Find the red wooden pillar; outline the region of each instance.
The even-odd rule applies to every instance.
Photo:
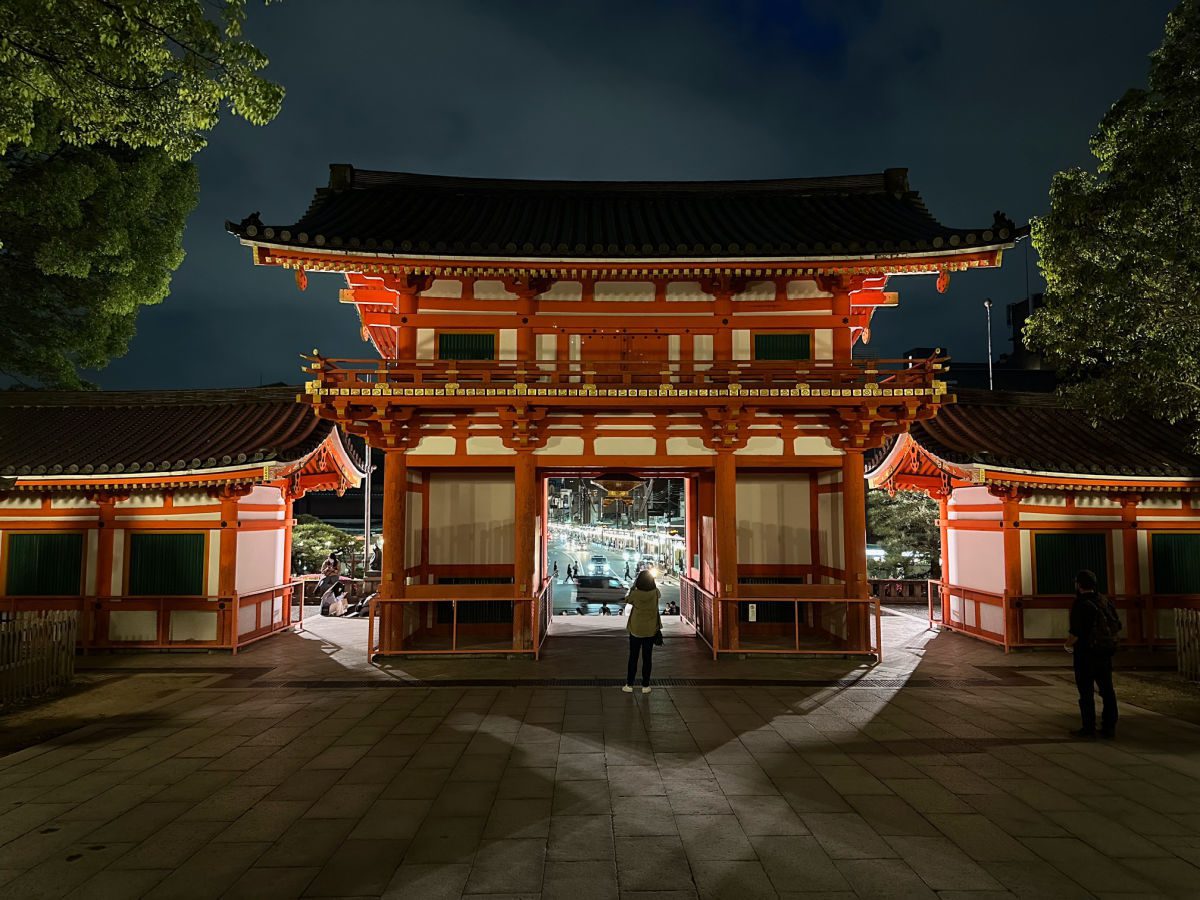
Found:
[[[384,599],[396,599],[405,595],[407,485],[407,461],[404,451],[391,449],[386,451],[384,473],[383,518],[382,526],[383,546],[380,597]]]
[[[522,450],[517,453],[514,468],[515,507],[514,512],[514,569],[513,584],[514,596],[518,601],[514,606],[513,645],[514,650],[532,649],[532,620],[531,603],[518,602],[532,596],[535,590],[535,537],[537,501],[537,483],[536,460],[531,450]]]
[[[688,577],[695,581],[699,579],[699,571],[694,566],[698,545],[697,541],[698,537],[696,523],[696,478],[690,475],[684,479],[684,511],[685,533],[685,561],[684,570]]]
[[[732,451],[722,450],[717,453],[714,466],[715,498],[714,517],[717,595],[722,598],[736,598],[739,592],[738,585],[736,487],[736,461]],[[738,649],[738,607],[736,603],[722,603],[720,612],[722,635],[728,643],[720,649]]]
[[[1121,504],[1122,544],[1124,567],[1124,580],[1120,588],[1128,599],[1127,627],[1130,639],[1140,642],[1154,636],[1153,609],[1141,595],[1141,564],[1138,537],[1138,526],[1137,507],[1142,498],[1136,495],[1124,495],[1119,498]]]
[[[281,568],[281,584],[290,582],[292,578],[291,554],[292,550],[293,532],[294,499],[289,490],[285,487],[282,491],[285,503],[283,557]],[[293,590],[290,589],[283,594],[286,605],[284,623],[290,625]],[[301,615],[303,611],[303,585],[298,589]]]
[[[860,599],[870,596],[867,578],[864,463],[862,450],[850,448],[844,451],[842,463],[843,551],[846,597]],[[847,640],[850,646],[865,649],[869,642],[870,616],[864,604],[856,603],[849,606],[847,620]]]
[[[712,469],[700,473],[697,479],[697,506],[695,518],[700,557],[700,582],[703,590],[715,596],[718,592],[715,561],[716,550],[715,517],[715,481]]]
[[[1001,525],[1004,556],[1005,592],[1005,604],[1007,612],[1004,618],[1004,644],[1006,652],[1012,644],[1020,641],[1023,630],[1019,623],[1022,616],[1021,610],[1013,608],[1013,601],[1022,595],[1021,537],[1019,507],[1020,495],[1015,489],[1005,489],[1001,495],[1002,505],[1002,521]],[[964,620],[966,614],[964,601]]]
[[[940,577],[941,591],[940,595],[942,624],[945,625],[949,623],[950,606],[949,593],[950,580],[949,533],[949,493],[942,493],[937,497],[939,506],[940,562]]]

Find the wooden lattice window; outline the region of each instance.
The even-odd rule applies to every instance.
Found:
[[[83,534],[77,533],[12,533],[7,536],[6,547],[5,593],[11,596],[80,596],[82,590]]]
[[[811,359],[811,334],[807,332],[795,333],[760,333],[754,335],[754,359],[759,360],[801,361]]]
[[[205,535],[201,533],[144,533],[132,532],[129,538],[128,594],[133,595],[204,596],[204,579],[207,560]]]
[[[1200,594],[1200,533],[1160,533],[1151,534],[1151,553],[1153,572],[1153,589],[1155,593],[1172,594]]]
[[[438,358],[445,360],[494,360],[496,356],[496,337],[495,333],[477,332],[438,332]]]
[[[1096,532],[1043,532],[1034,534],[1035,577],[1034,592],[1040,595],[1069,595],[1075,592],[1074,584],[1077,573],[1084,569],[1092,571],[1097,577],[1099,590],[1107,591],[1108,550],[1106,533]]]

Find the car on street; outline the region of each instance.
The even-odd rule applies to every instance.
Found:
[[[637,570],[639,573],[644,570],[649,570],[652,576],[656,578],[660,575],[662,568],[659,561],[654,555],[648,554],[644,554],[639,560]]]
[[[627,594],[627,589],[619,579],[611,575],[581,575],[575,579],[576,583],[576,598],[579,604],[605,604],[619,606],[623,603]]]
[[[596,575],[605,575],[609,570],[609,562],[607,556],[600,554],[595,554],[590,557],[588,569],[589,574]]]

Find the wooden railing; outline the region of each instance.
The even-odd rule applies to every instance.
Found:
[[[1184,678],[1194,681],[1200,681],[1200,609],[1175,609],[1175,625],[1177,645],[1176,653],[1178,671]]]
[[[842,585],[754,585],[756,596],[716,597],[687,577],[681,579],[680,592],[681,617],[695,628],[698,636],[710,647],[715,660],[721,653],[829,655],[864,654],[882,660],[882,612],[879,597],[845,598]]]
[[[539,633],[538,597],[495,596],[464,591],[456,596],[448,593],[468,586],[441,585],[441,594],[408,596],[401,598],[374,598],[369,604],[368,627],[368,657],[393,655],[526,654],[537,656],[540,648]]]
[[[320,392],[343,390],[350,394],[384,393],[398,389],[431,388],[440,390],[565,388],[584,392],[605,389],[640,388],[720,388],[734,390],[792,390],[800,387],[815,394],[827,391],[930,392],[943,369],[943,360],[933,358],[924,360],[890,359],[782,361],[749,360],[729,361],[606,360],[586,361],[451,360],[335,359],[309,355],[307,368]]]
[[[869,579],[869,585],[872,595],[878,596],[883,603],[903,603],[926,604],[929,596],[929,579]]]
[[[79,616],[78,610],[41,610],[0,614],[0,707],[34,698],[50,690],[70,684],[74,677],[76,646]]]
[[[0,614],[14,615],[22,612],[73,611],[78,618],[77,645],[80,649],[142,648],[147,649],[201,648],[236,651],[243,646],[286,629],[292,624],[291,595],[300,583],[295,581],[230,596],[152,596],[0,597]]]
[[[1009,595],[932,581],[929,581],[929,623],[965,633],[1004,647],[1006,651],[1016,648],[1056,647],[1061,645],[1067,633],[1067,617],[1074,598],[1068,595]],[[1200,609],[1200,595],[1115,594],[1108,595],[1122,616],[1124,626],[1120,639],[1123,646],[1151,648],[1176,645],[1175,637],[1161,634],[1160,617],[1168,620],[1178,610]],[[1057,612],[1056,622],[1043,624],[1038,631],[1053,631],[1031,636],[1027,614],[1039,611]]]

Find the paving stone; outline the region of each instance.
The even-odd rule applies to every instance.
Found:
[[[692,885],[691,869],[688,864],[682,843],[677,836],[664,835],[648,839],[644,837],[619,837],[615,839],[617,862],[618,882],[623,897],[628,892],[638,891],[677,890],[679,885]]]
[[[613,825],[614,835],[630,837],[635,836],[678,835],[673,811],[668,797],[612,797]]]
[[[327,897],[377,896],[386,889],[403,858],[407,843],[401,840],[351,839],[338,848],[305,890],[304,896]]]
[[[515,893],[540,892],[546,859],[546,843],[539,839],[514,839],[509,840],[483,841],[477,851],[465,891],[472,894],[487,893]]]
[[[232,844],[211,844],[201,849],[173,871],[169,876],[156,884],[145,896],[149,900],[208,900],[220,897],[249,869],[254,862],[270,846],[265,843],[236,843]]]
[[[898,855],[859,815],[852,813],[804,813],[801,818],[829,856],[835,859],[871,859],[893,857]]]
[[[470,873],[470,864],[411,864],[406,862],[397,869],[381,897],[388,900],[459,900]]]
[[[853,795],[846,798],[855,811],[880,835],[937,836],[941,834],[932,823],[903,799],[894,795]]]
[[[851,808],[845,798],[824,779],[819,777],[812,778],[779,779],[775,782],[781,794],[794,811],[802,815],[808,813],[829,813],[850,812]]]
[[[933,824],[972,858],[978,861],[1008,861],[1032,859],[1030,851],[1019,841],[1006,833],[984,816],[975,814],[944,814],[937,813],[927,816]]]
[[[421,823],[430,812],[431,802],[427,800],[376,800],[358,821],[350,835],[350,839],[365,840],[371,839],[407,841],[414,837]]]
[[[499,784],[497,796],[504,799],[535,798],[549,798],[554,796],[555,788],[555,769],[551,767],[514,768],[510,766],[503,775]]]
[[[732,814],[732,809],[716,781],[707,782],[695,781],[666,782],[667,796],[673,811],[676,815],[713,815]]]
[[[111,865],[115,868],[126,869],[155,869],[180,866],[224,828],[226,823],[215,821],[182,822],[177,821],[165,825],[130,850]]]
[[[611,860],[615,854],[612,817],[607,815],[556,815],[551,817],[547,858],[553,860],[579,861],[584,860]]]
[[[838,859],[834,865],[850,884],[860,899],[877,898],[884,900],[899,898],[906,900],[934,900],[938,896],[925,883],[902,859]]]
[[[3,892],[6,897],[33,900],[62,897],[73,889],[82,885],[129,849],[131,845],[115,843],[111,844],[84,842],[63,848],[4,885]]]
[[[141,897],[172,873],[172,869],[117,869],[109,868],[94,875],[77,888],[66,895],[67,900],[114,900],[114,898],[128,898]]]
[[[252,867],[242,874],[223,896],[223,900],[293,900],[302,896],[305,890],[320,871],[320,868],[262,868]]]
[[[941,813],[968,813],[973,810],[964,800],[929,777],[918,779],[885,779],[883,783],[891,790],[904,799],[922,814]]]
[[[780,892],[793,891],[843,891],[849,889],[849,885],[816,839],[811,836],[751,836],[750,840],[757,855],[776,890]]]
[[[1109,858],[1121,859],[1130,858],[1150,858],[1171,856],[1163,847],[1135,833],[1121,824],[1108,820],[1095,812],[1060,811],[1047,813],[1048,817],[1072,835],[1081,839]]]
[[[313,819],[301,818],[292,823],[282,835],[262,856],[256,864],[261,867],[294,867],[299,868],[323,865],[343,844],[356,824],[354,819]]]
[[[496,800],[491,808],[483,836],[488,839],[548,837],[550,831],[552,802],[551,798],[516,798]]]
[[[748,900],[775,898],[777,894],[762,864],[754,860],[707,859],[692,861],[692,873],[700,897],[704,900],[724,900],[731,897],[744,898]]]
[[[728,802],[738,819],[744,833],[749,836],[756,835],[803,835],[809,833],[807,828],[785,799],[780,796],[736,796],[728,798]]]
[[[939,892],[956,890],[977,891],[1003,890],[1000,883],[947,839],[941,837],[893,836],[886,839],[905,861],[930,887]]]
[[[653,765],[636,766],[632,765],[611,765],[607,766],[607,777],[609,782],[611,797],[626,796],[640,797],[656,795],[665,797],[666,789],[657,766]]]
[[[446,817],[428,816],[421,824],[404,857],[405,863],[470,863],[480,842],[486,821],[483,817]]]
[[[1153,892],[1153,884],[1137,876],[1129,869],[1107,858],[1085,843],[1075,838],[1023,838],[1023,842],[1039,856],[1080,884],[1086,889],[1093,892],[1105,891],[1126,893],[1137,892]]]
[[[618,900],[619,892],[615,859],[604,860],[568,861],[549,859],[545,865],[541,893],[542,900]]]
[[[553,815],[612,815],[612,809],[608,781],[567,781],[557,783],[554,793]]]
[[[892,793],[891,789],[864,768],[856,764],[840,766],[815,766],[817,771],[840,795],[887,795]]]

